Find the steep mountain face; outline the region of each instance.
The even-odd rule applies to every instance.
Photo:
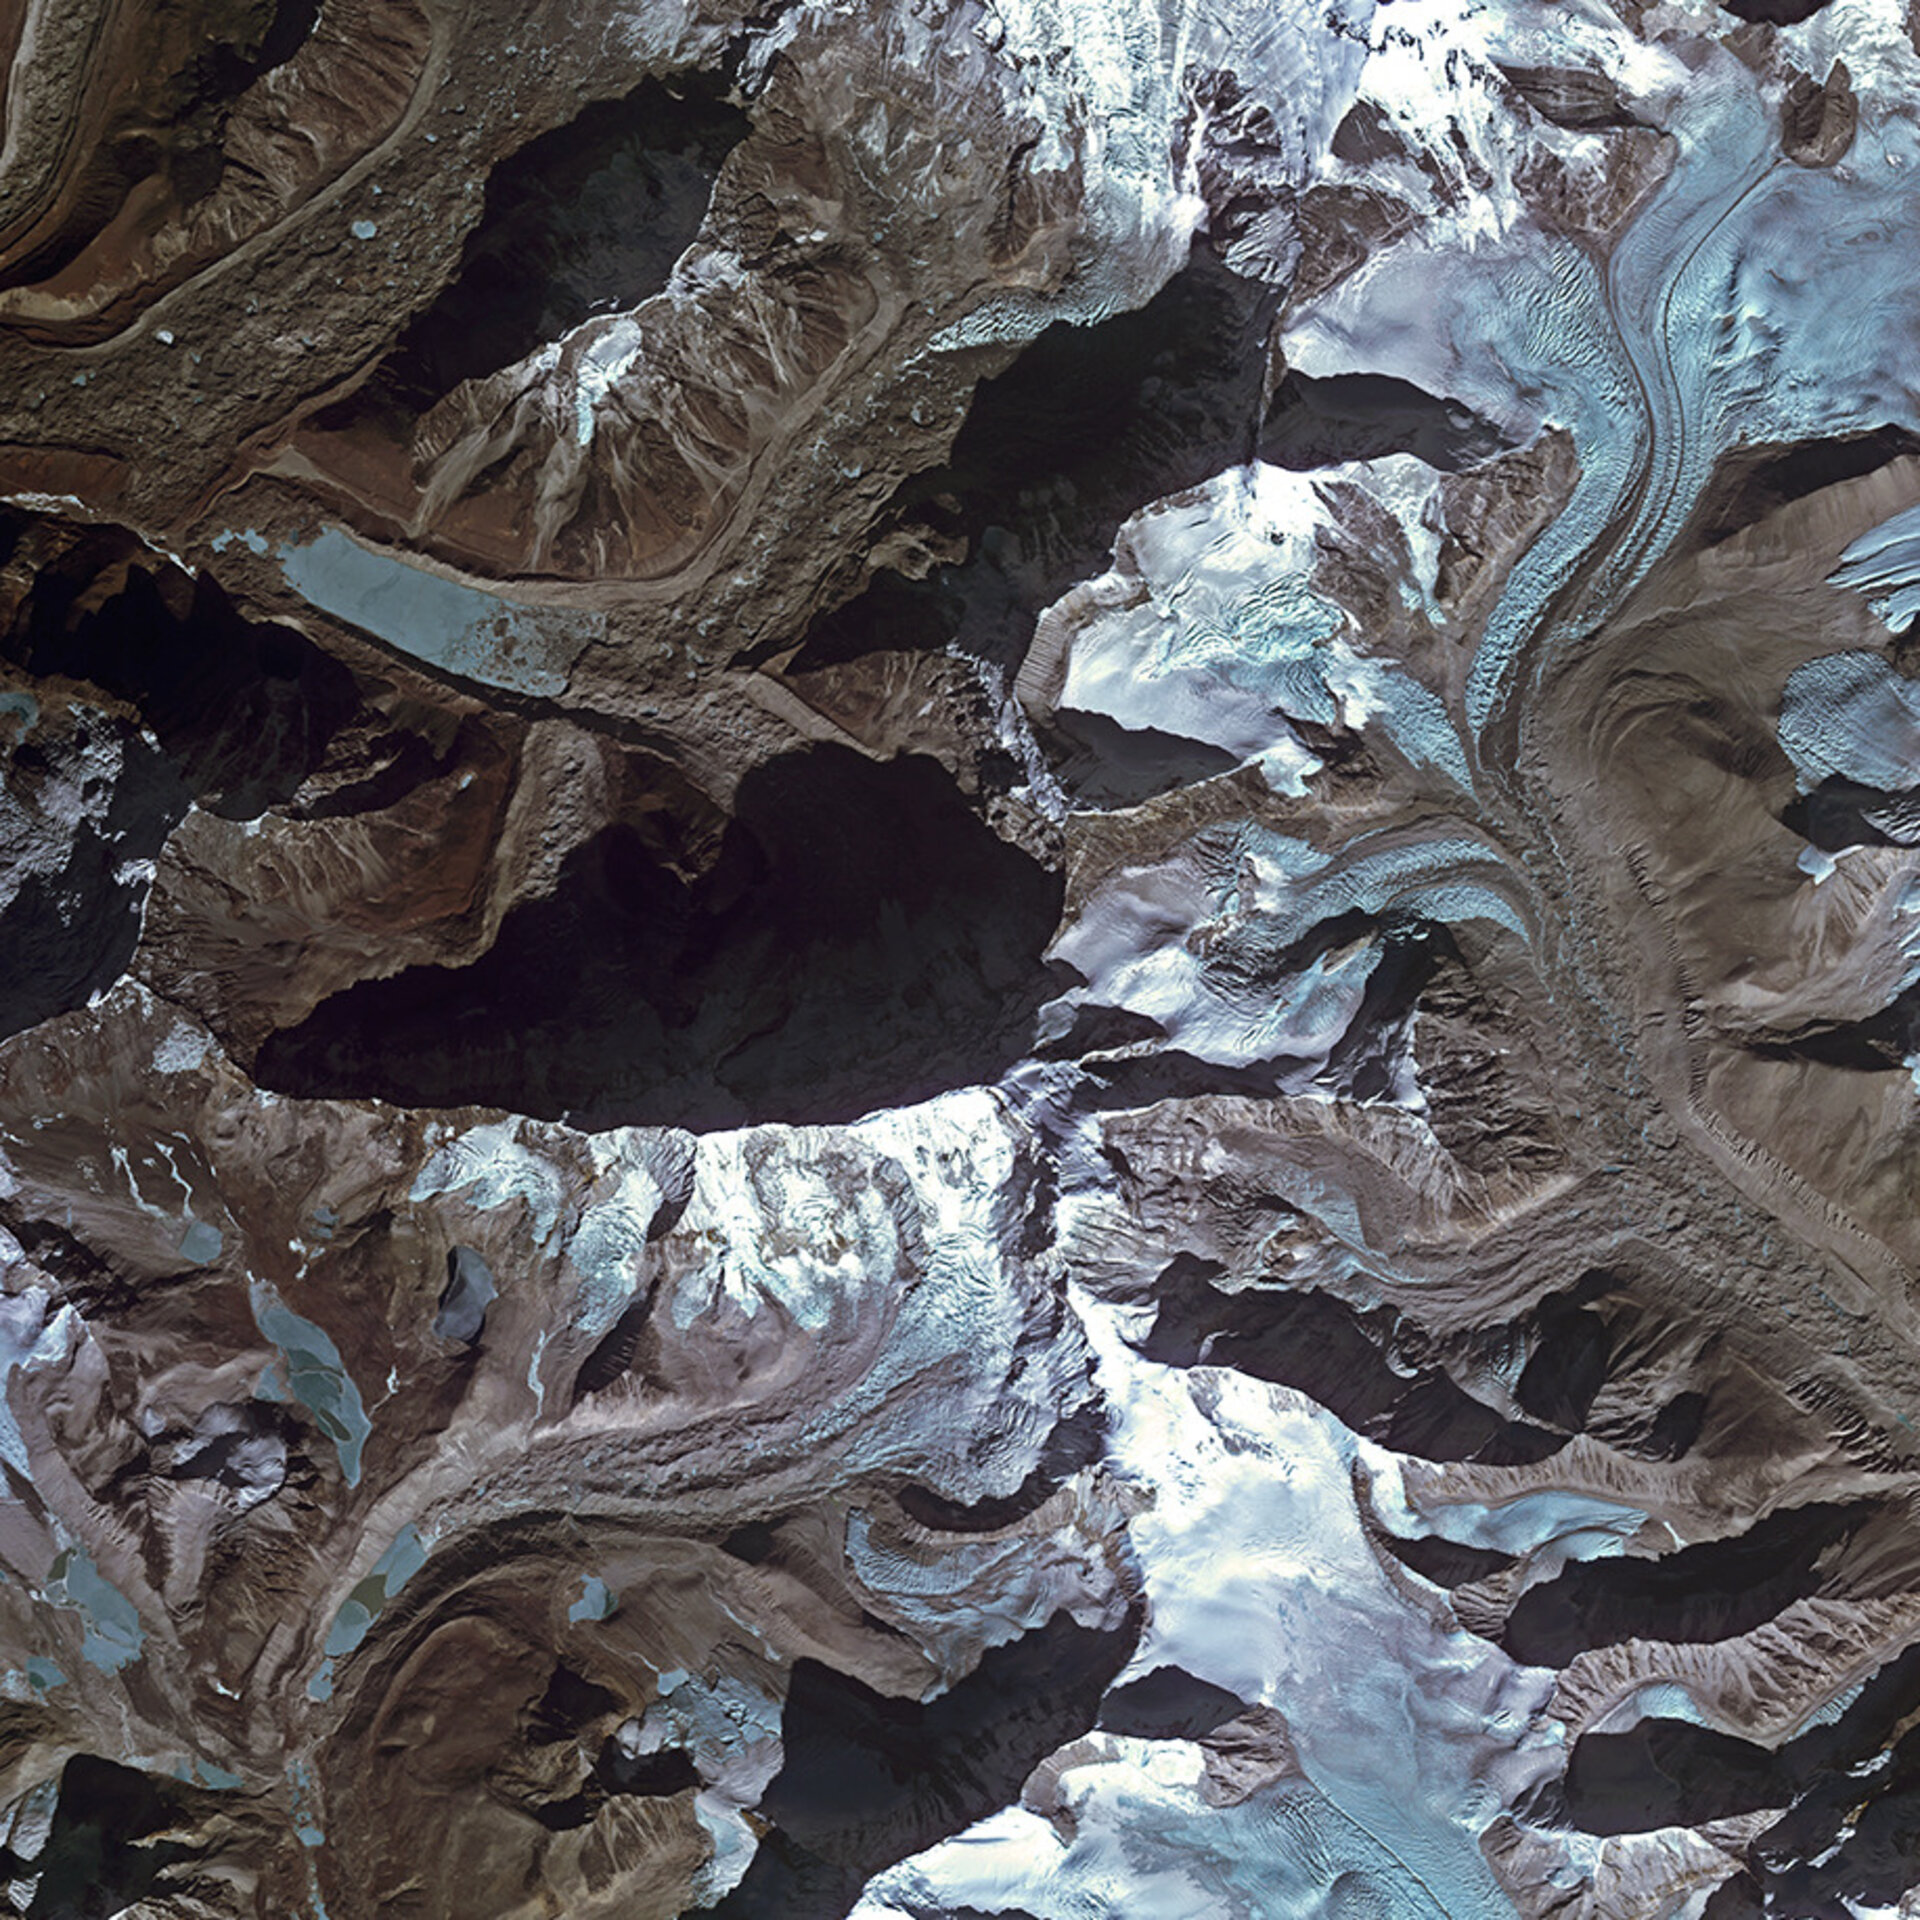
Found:
[[[1894,0],[1687,8],[1504,0],[909,0],[560,6],[552,0],[18,0],[0,27],[0,1911],[41,1919],[1173,1920],[1835,1920],[1920,1912],[1920,665],[1919,24]]]

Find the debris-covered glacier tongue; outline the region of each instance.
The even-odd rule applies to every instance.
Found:
[[[1837,1920],[1920,1913],[1920,1226],[1920,254],[1904,242],[1920,160],[1920,33],[1899,0],[1736,3],[897,0],[572,8],[544,0],[130,9],[30,0],[9,18],[0,209],[0,1913],[163,1920]]]

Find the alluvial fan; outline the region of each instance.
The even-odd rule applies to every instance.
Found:
[[[17,1],[0,14],[0,1914],[64,1920],[1920,1920],[1920,646],[1920,16],[1900,0],[770,0]]]

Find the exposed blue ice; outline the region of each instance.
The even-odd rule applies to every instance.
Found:
[[[415,1204],[441,1194],[459,1194],[470,1207],[489,1210],[504,1207],[517,1199],[527,1207],[534,1240],[543,1246],[552,1234],[562,1208],[565,1187],[555,1167],[533,1150],[522,1136],[529,1123],[507,1120],[471,1127],[445,1141],[429,1157],[414,1181],[409,1197]]]
[[[1853,542],[1843,553],[1840,565],[1830,577],[1838,585],[1854,588],[1867,596],[1875,615],[1894,633],[1904,632],[1920,612],[1920,505],[1896,515]]]
[[[1400,532],[1401,597],[1428,616],[1440,544],[1430,520],[1437,477],[1411,456],[1394,456],[1310,476],[1252,461],[1142,510],[1119,530],[1114,569],[1049,608],[1036,639],[1036,662],[1065,654],[1057,706],[1217,747],[1239,760],[1267,760],[1282,791],[1299,793],[1298,776],[1315,765],[1290,723],[1359,729],[1375,723],[1413,763],[1435,766],[1464,788],[1470,775],[1460,738],[1440,698],[1366,641],[1350,611],[1317,588],[1328,532],[1371,513],[1386,515]],[[1029,691],[1042,694],[1044,672]]]
[[[1241,604],[1227,639],[1231,649],[1220,671],[1224,680],[1260,694],[1279,712],[1324,725],[1361,724],[1366,717],[1377,717],[1400,750],[1415,763],[1437,767],[1464,789],[1472,784],[1460,738],[1439,697],[1393,663],[1358,654],[1341,641],[1349,618],[1294,579],[1282,578]]]
[[[48,1316],[49,1296],[30,1290],[0,1298],[0,1458],[15,1468],[24,1481],[32,1482],[33,1471],[24,1439],[11,1406],[8,1390],[12,1371],[29,1365],[43,1352],[56,1351],[79,1323],[76,1311],[64,1306]]]
[[[640,1283],[649,1238],[666,1198],[647,1135],[636,1133],[607,1136],[597,1143],[604,1173],[611,1176],[606,1191],[585,1210],[568,1245],[568,1257],[581,1279],[573,1324],[594,1337],[606,1332],[633,1298]]]
[[[876,1877],[854,1910],[853,1920],[914,1920],[937,1913],[1033,1915],[1045,1920],[1324,1920],[1446,1920],[1482,1909],[1455,1905],[1453,1888],[1431,1888],[1385,1843],[1305,1779],[1283,1779],[1239,1804],[1211,1805],[1203,1789],[1201,1751],[1184,1741],[1155,1742],[1095,1735],[1079,1748],[1067,1779],[1073,1817],[1057,1824],[1021,1806],[990,1817],[963,1835]]]
[[[1783,696],[1778,738],[1806,789],[1834,776],[1893,793],[1920,784],[1920,685],[1897,673],[1880,653],[1858,650],[1822,656],[1804,663],[1790,676]]]
[[[1559,1559],[1583,1560],[1618,1556],[1628,1541],[1646,1522],[1646,1512],[1616,1501],[1573,1491],[1550,1489],[1532,1493],[1498,1506],[1469,1503],[1430,1507],[1425,1515],[1436,1535],[1453,1541],[1510,1554],[1537,1554],[1550,1546]]]
[[[1337,861],[1297,841],[1254,825],[1242,829],[1240,843],[1254,864],[1248,874],[1262,882],[1253,895],[1233,901],[1235,908],[1271,916],[1273,936],[1282,943],[1297,940],[1323,921],[1356,910],[1376,919],[1394,914],[1452,925],[1479,918],[1497,923],[1525,939],[1530,932],[1511,901],[1492,882],[1501,867],[1500,859],[1484,844],[1463,835],[1436,840],[1390,840],[1375,844],[1371,836],[1359,836],[1342,851]],[[1488,873],[1485,883],[1469,877],[1477,867]]]
[[[1920,130],[1899,113],[1865,111],[1848,165],[1816,170],[1793,166],[1780,155],[1776,111],[1747,67],[1717,50],[1667,99],[1674,165],[1615,245],[1604,274],[1573,242],[1525,230],[1469,258],[1426,252],[1417,240],[1389,251],[1289,329],[1289,358],[1312,372],[1364,367],[1414,378],[1496,420],[1549,419],[1573,433],[1581,472],[1570,502],[1513,568],[1478,649],[1466,692],[1469,723],[1481,734],[1509,697],[1517,664],[1537,636],[1553,647],[1574,646],[1638,585],[1678,531],[1715,459],[1733,444],[1847,433],[1889,422],[1920,427],[1907,343],[1920,308],[1920,251],[1892,241],[1910,219],[1912,170],[1920,163]],[[1514,9],[1504,29],[1517,37],[1533,31],[1533,15]],[[1889,605],[1920,611],[1904,582],[1892,582]],[[1907,564],[1890,546],[1880,565]]]
[[[1479,1844],[1502,1801],[1487,1776],[1504,1769],[1516,1783],[1557,1769],[1559,1754],[1531,1730],[1551,1677],[1515,1666],[1497,1650],[1417,1607],[1383,1574],[1353,1498],[1357,1470],[1389,1480],[1390,1461],[1301,1397],[1224,1370],[1176,1370],[1140,1360],[1107,1313],[1080,1299],[1112,1415],[1109,1466],[1147,1495],[1131,1527],[1148,1622],[1130,1674],[1170,1665],[1284,1717],[1296,1761],[1231,1809],[1207,1790],[1204,1754],[1188,1742],[1092,1736],[1061,1754],[1054,1793],[1073,1818],[1057,1823],[1024,1807],[1010,1809],[876,1877],[855,1913],[868,1920],[959,1910],[1121,1920],[1230,1915],[1252,1920],[1512,1920],[1512,1909]]]
[[[1713,324],[1744,230],[1728,218],[1778,161],[1773,124],[1749,82],[1713,67],[1690,92],[1676,128],[1678,155],[1668,178],[1613,251],[1604,280],[1585,255],[1557,248],[1547,256],[1545,286],[1533,260],[1520,266],[1516,301],[1503,284],[1468,283],[1485,289],[1476,317],[1488,327],[1491,354],[1522,386],[1536,385],[1551,396],[1551,411],[1575,436],[1582,474],[1572,499],[1511,574],[1476,657],[1467,692],[1468,720],[1483,731],[1509,689],[1515,663],[1586,556],[1612,537],[1598,573],[1582,591],[1576,631],[1586,631],[1640,581],[1691,504],[1724,439],[1708,410],[1723,330]]]

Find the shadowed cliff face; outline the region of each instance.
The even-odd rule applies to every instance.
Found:
[[[949,1086],[994,1079],[1022,1054],[1044,983],[1038,958],[1058,916],[1058,881],[976,821],[936,765],[921,758],[874,765],[838,747],[820,747],[758,767],[741,785],[728,838],[711,868],[689,885],[658,861],[631,831],[610,828],[570,854],[548,898],[511,911],[486,955],[462,970],[424,968],[348,990],[263,1047],[255,1068],[261,1084],[305,1097],[380,1097],[408,1106],[498,1105],[593,1126],[671,1122],[700,1128],[760,1120],[849,1119],[874,1106],[907,1104]]]
[[[167,1828],[192,1816],[189,1803],[204,1796],[169,1791],[169,1785],[132,1769],[87,1756],[77,1756],[61,1770],[48,1824],[36,1822],[38,1846],[24,1840],[25,1854],[14,1853],[15,1884],[36,1883],[24,1909],[27,1914],[73,1916],[80,1920],[117,1912],[155,1890],[169,1868],[190,1855],[188,1849],[165,1838]]]
[[[979,385],[944,465],[913,477],[888,504],[886,521],[932,556],[960,555],[914,578],[890,570],[812,625],[792,665],[801,673],[890,648],[958,645],[1011,668],[1024,652],[1037,611],[1067,586],[1097,569],[1125,516],[1174,485],[1190,484],[1248,455],[1261,417],[1266,334],[1278,305],[1276,292],[1232,274],[1204,249],[1145,306],[1083,327],[1056,323],[1033,341],[1005,371]]]
[[[883,649],[956,645],[1011,666],[1024,654],[1038,612],[1074,583],[1100,570],[1122,522],[1142,506],[1253,456],[1292,468],[1313,469],[1408,450],[1446,469],[1474,464],[1506,444],[1496,428],[1404,381],[1370,376],[1304,377],[1276,363],[1270,332],[1281,303],[1277,291],[1230,271],[1204,246],[1148,305],[1083,328],[1057,324],[1035,340],[1006,372],[980,385],[945,466],[915,477],[889,505],[889,519],[933,554],[961,544],[967,556],[911,580],[892,570],[814,624],[792,666],[800,673]],[[1187,782],[1224,768],[1205,764],[1187,769]]]
[[[1121,1920],[1203,1912],[1230,1920],[1858,1920],[1920,1899],[1920,1334],[1913,1168],[1920,1143],[1920,456],[1911,193],[1920,45],[1902,1],[1566,11],[1436,1],[723,5],[0,1],[0,1911],[32,1920]]]
[[[293,630],[244,619],[215,581],[160,564],[149,571],[135,543],[113,532],[64,536],[14,520],[7,533],[14,569],[32,583],[12,608],[0,655],[21,681],[4,718],[5,889],[9,962],[0,985],[0,1029],[11,1034],[86,1002],[124,976],[139,941],[156,859],[191,807],[242,822],[288,801],[319,765],[358,705],[351,673]]]
[[[989,1652],[969,1677],[928,1707],[886,1699],[826,1668],[802,1665],[794,1673],[783,1719],[785,1762],[760,1803],[775,1826],[740,1885],[710,1911],[719,1920],[771,1920],[774,1915],[838,1920],[856,1904],[860,1890],[874,1873],[1017,1799],[1021,1784],[1046,1755],[1088,1730],[1103,1689],[1126,1661],[1131,1634],[1095,1634],[1058,1617],[1015,1642]]]
[[[328,746],[353,717],[358,704],[352,673],[293,629],[246,620],[215,580],[152,561],[123,536],[110,533],[76,540],[64,552],[48,553],[36,529],[15,556],[35,569],[31,589],[14,615],[3,646],[6,661],[34,679],[78,683],[135,718],[169,763],[186,797],[219,816],[245,821],[288,802],[323,762]]]
[[[482,218],[467,237],[458,271],[429,307],[415,315],[365,387],[314,418],[317,430],[350,432],[360,422],[406,430],[463,382],[497,373],[579,326],[593,314],[623,311],[660,291],[700,226],[720,164],[748,130],[747,118],[724,102],[718,78],[695,74],[674,87],[650,80],[622,100],[594,102],[572,121],[530,141],[488,175]]]
[[[1583,1649],[1639,1635],[1664,1641],[1724,1641],[1748,1633],[1780,1613],[1791,1602],[1819,1591],[1821,1563],[1838,1557],[1837,1551],[1867,1516],[1841,1508],[1811,1508],[1768,1516],[1738,1538],[1685,1548],[1648,1567],[1625,1562],[1577,1566],[1526,1593],[1508,1619],[1505,1640],[1511,1652],[1529,1664],[1564,1664]]]

